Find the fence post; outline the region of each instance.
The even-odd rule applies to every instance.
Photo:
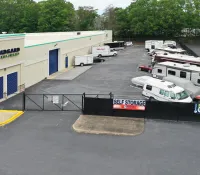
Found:
[[[64,109],[64,93],[62,96],[62,112]]]
[[[26,109],[26,103],[25,105],[26,101],[26,96],[24,91],[23,94],[23,98],[22,98],[23,100],[22,104],[23,102],[23,111],[27,110]]]
[[[110,99],[114,98],[113,97],[113,95],[111,91],[110,93],[109,96],[110,94]]]
[[[82,98],[82,113],[84,113],[84,105],[85,93],[83,93]]]

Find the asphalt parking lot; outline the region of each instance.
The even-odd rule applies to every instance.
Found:
[[[141,98],[141,90],[130,87],[131,83],[131,79],[134,77],[144,75],[148,73],[138,71],[137,67],[141,64],[146,64],[150,62],[149,58],[144,50],[144,46],[140,46],[138,47],[134,47],[128,48],[124,51],[120,51],[118,57],[105,57],[106,61],[103,63],[97,63],[89,70],[72,81],[47,80],[40,83],[27,90],[27,93],[52,93],[75,94],[79,93],[81,94],[85,92],[87,94],[106,94],[111,92],[116,95],[128,97],[133,98]]]
[[[33,175],[37,174],[46,175],[62,175],[66,174],[75,175],[79,174],[86,175],[100,175],[104,174],[115,175],[127,174],[148,175],[170,175],[168,174],[196,175],[200,173],[199,163],[200,159],[200,125],[192,123],[181,123],[157,121],[146,121],[145,128],[145,132],[141,135],[134,137],[126,137],[101,135],[79,134],[72,130],[72,124],[76,121],[81,112],[32,112],[28,111],[21,117],[13,123],[3,128],[0,128],[0,175]],[[138,65],[150,62],[150,60],[144,51],[143,47],[133,47],[119,53],[119,56],[105,59],[108,61],[96,65],[86,72],[72,81],[46,80],[28,89],[26,93],[84,93],[106,93],[113,92],[116,96],[136,99],[140,98],[141,90],[130,87],[130,83],[131,78],[148,74],[137,70]],[[18,105],[20,96],[17,96],[0,105],[2,108],[9,105],[15,107]]]

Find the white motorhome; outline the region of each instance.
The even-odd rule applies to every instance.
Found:
[[[142,95],[143,95],[151,100],[156,99],[154,100],[163,101],[174,102],[187,103],[191,103],[192,101],[192,99],[183,88],[175,85],[174,83],[162,80],[156,79],[150,79],[144,84]]]
[[[145,49],[149,52],[151,50],[159,48],[163,46],[163,41],[161,40],[148,40],[146,41],[145,42]]]
[[[132,84],[137,87],[143,88],[146,82],[150,79],[155,79],[153,77],[147,76],[141,76],[139,77],[135,77],[131,79]]]
[[[93,64],[93,55],[85,55],[81,56],[75,56],[75,60],[74,65],[77,66],[81,66]]]
[[[109,46],[100,46],[98,47],[92,47],[92,55],[95,57],[112,56],[116,56],[117,55],[117,51],[115,51],[111,50]]]
[[[156,64],[153,68],[152,73],[153,77],[159,78],[163,79],[161,78],[169,76],[174,76],[185,79],[189,80],[193,83],[198,86],[200,86],[200,67],[199,67],[195,65],[185,64],[183,64],[171,62],[166,61],[168,62],[163,62]]]

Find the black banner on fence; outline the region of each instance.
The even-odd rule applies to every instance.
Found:
[[[89,115],[101,115],[112,116],[113,100],[114,99],[107,99],[95,98],[85,97],[84,100],[84,108],[83,113]]]
[[[128,106],[128,110],[126,109],[126,105],[125,101],[120,100],[116,102],[112,99],[90,98],[85,98],[84,103],[84,114],[93,115],[117,116],[122,117],[144,118],[149,119],[173,120],[176,121],[189,121],[200,122],[200,106],[199,104],[189,103],[173,103],[169,102],[151,101],[147,101],[141,106],[145,106],[145,110],[137,110],[137,105],[135,106],[135,102],[137,102],[137,100],[133,101],[134,105],[132,106]],[[121,106],[115,106],[116,103],[120,103],[117,105],[123,105]]]

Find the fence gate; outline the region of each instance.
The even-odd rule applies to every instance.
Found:
[[[82,111],[83,107],[83,94],[25,94],[24,97],[25,110],[30,111]]]

